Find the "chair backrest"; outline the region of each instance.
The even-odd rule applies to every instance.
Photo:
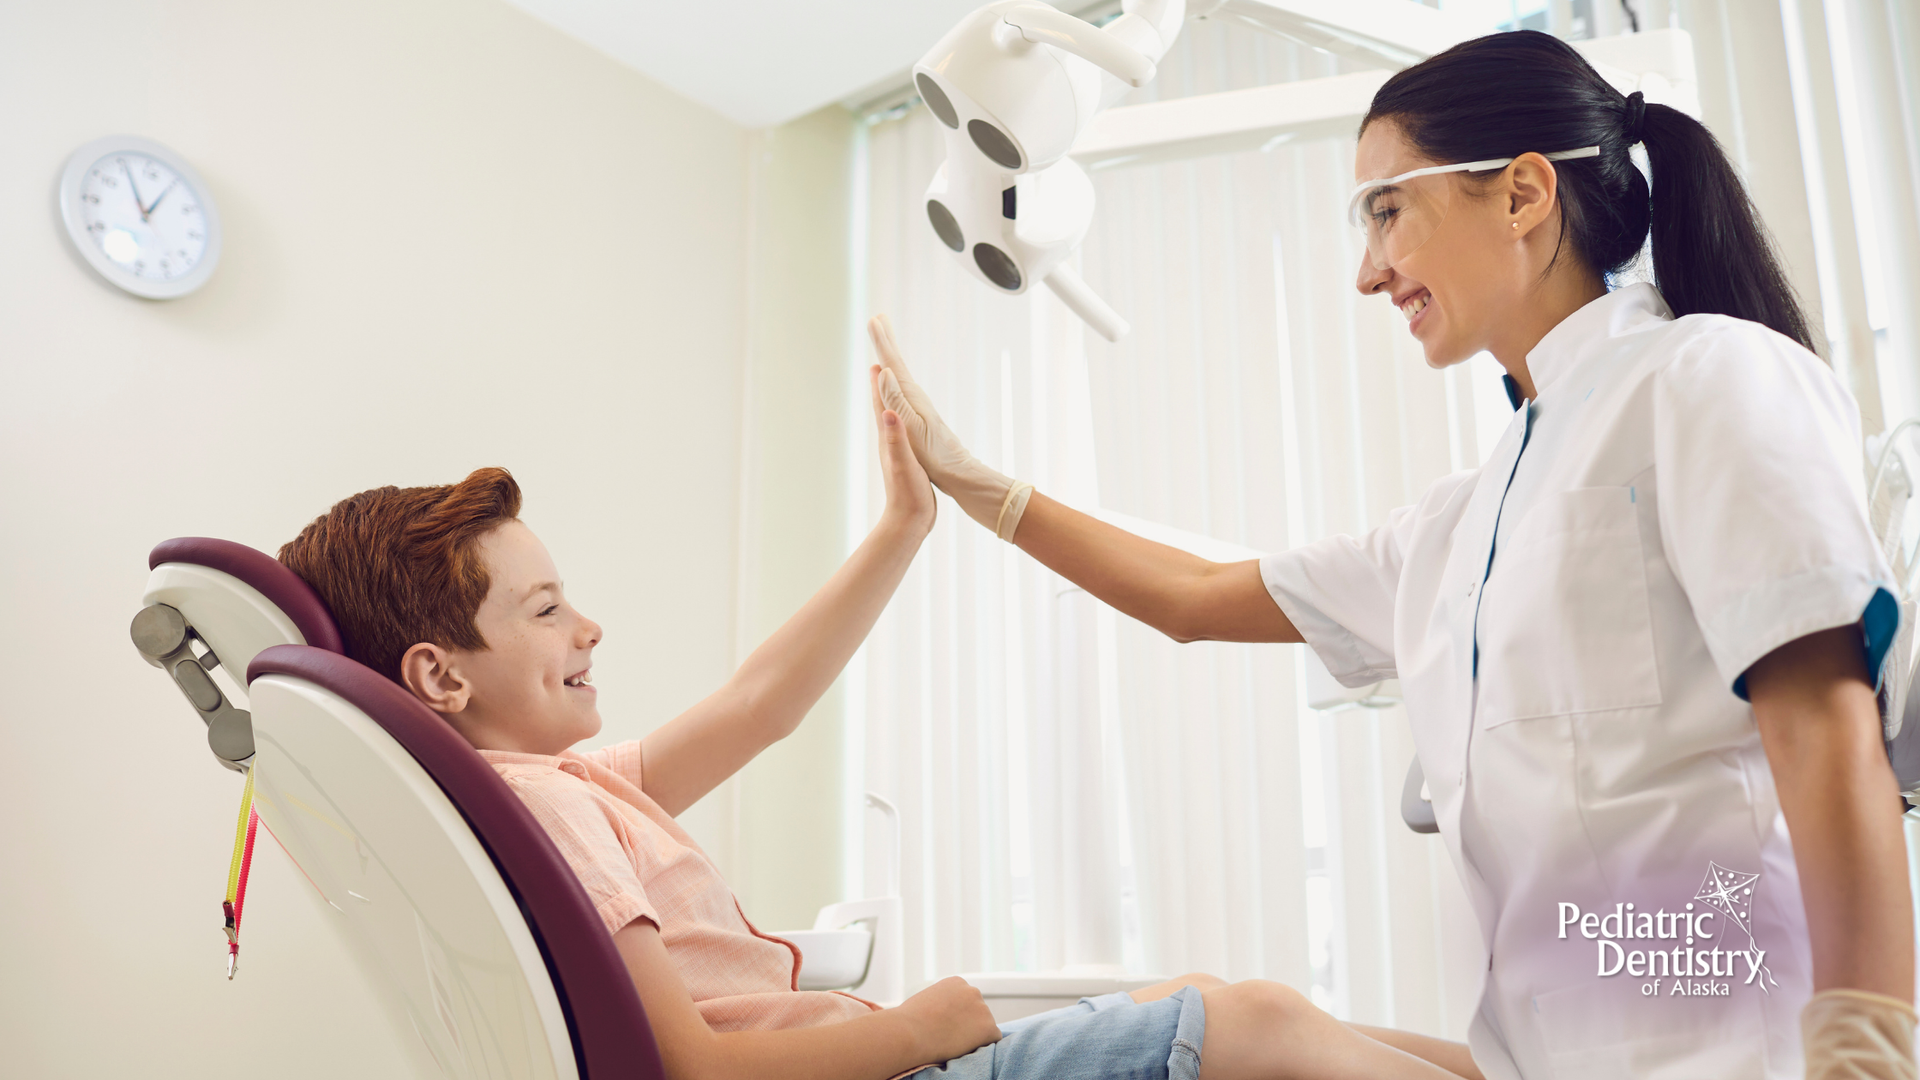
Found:
[[[142,605],[166,604],[180,611],[214,651],[237,683],[242,681],[248,664],[259,651],[277,644],[305,644],[337,653],[343,651],[339,632],[324,603],[312,587],[272,557],[244,545],[212,538],[186,537],[165,541],[154,548],[149,557],[150,577]]]
[[[308,880],[393,1018],[421,1076],[657,1080],[664,1076],[648,1023],[623,962],[574,874],[537,822],[494,770],[446,723],[391,681],[340,654],[341,636],[316,593],[277,561],[240,544],[195,538],[156,547],[146,602],[176,608],[237,680],[244,677],[250,712],[231,712],[248,726],[256,805],[262,820]]]
[[[338,630],[320,597],[310,586],[272,558],[242,545],[212,538],[188,537],[164,541],[149,554],[150,577],[141,608],[129,628],[134,645],[148,662],[166,672],[207,726],[208,745],[217,760],[229,769],[243,771],[254,753],[250,719],[245,710],[245,668],[259,651],[277,644],[307,644],[337,652],[343,648]],[[228,677],[224,688],[216,678],[223,670]]]
[[[391,681],[344,657],[307,646],[273,646],[256,657],[248,671],[256,739],[256,798],[261,815],[345,924],[378,983],[393,995],[442,1071],[449,1076],[659,1078],[664,1074],[632,980],[579,881],[530,812],[491,767],[441,719]]]

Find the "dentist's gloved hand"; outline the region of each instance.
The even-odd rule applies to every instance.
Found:
[[[1876,993],[1836,988],[1813,995],[1801,1015],[1806,1080],[1915,1080],[1917,1073],[1915,1054],[1916,1011],[1904,1001]]]
[[[871,319],[868,328],[881,364],[880,390],[884,404],[901,418],[914,453],[934,484],[956,501],[964,512],[1004,540],[1011,541],[1034,487],[1030,484],[1016,481],[984,465],[968,451],[939,416],[927,394],[912,377],[905,364],[884,314]]]

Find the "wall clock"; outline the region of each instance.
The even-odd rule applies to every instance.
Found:
[[[222,246],[219,218],[203,179],[182,157],[157,142],[132,136],[112,136],[84,144],[68,159],[59,184],[59,207],[68,235],[85,261],[113,285],[142,298],[167,299],[186,295],[203,285],[216,267]]]

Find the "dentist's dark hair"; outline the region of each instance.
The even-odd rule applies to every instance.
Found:
[[[1414,148],[1437,162],[1448,163],[1599,146],[1598,157],[1557,161],[1562,247],[1603,275],[1615,275],[1634,260],[1650,230],[1654,280],[1674,314],[1716,313],[1758,322],[1814,350],[1807,323],[1760,218],[1726,155],[1706,127],[1680,111],[1616,91],[1573,47],[1549,34],[1517,30],[1466,41],[1391,76],[1376,94],[1360,129],[1382,120],[1394,122]],[[1651,169],[1652,188],[1630,159],[1629,146],[1643,141]]]

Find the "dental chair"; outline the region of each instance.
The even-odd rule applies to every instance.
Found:
[[[151,578],[131,635],[146,660],[167,672],[208,726],[209,745],[224,767],[252,773],[257,814],[309,882],[396,1024],[405,1018],[401,1036],[421,1076],[660,1080],[665,1076],[650,1027],[626,968],[578,880],[536,821],[493,769],[447,724],[394,683],[342,655],[341,637],[318,594],[276,560],[242,545],[201,537],[161,543],[150,555]]]

